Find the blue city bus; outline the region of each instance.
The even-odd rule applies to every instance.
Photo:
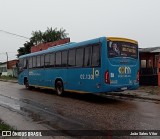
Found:
[[[38,88],[42,88],[55,89],[58,95],[63,95],[65,91],[75,92],[82,93],[103,93],[116,92],[120,91],[137,89],[139,85],[139,62],[138,43],[137,41],[125,38],[111,37],[102,37],[98,38],[76,43],[73,42],[48,48],[49,49],[41,51],[19,56],[19,72],[18,81],[20,85],[24,85],[28,88],[34,87]]]

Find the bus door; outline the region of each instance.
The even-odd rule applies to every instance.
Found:
[[[18,72],[18,80],[19,84],[24,84],[24,78],[27,77],[28,77],[28,59],[19,59],[19,63],[17,64]]]
[[[42,56],[30,57],[29,60],[29,84],[35,86],[43,86],[44,84],[44,77],[45,79],[44,70],[44,55],[40,55]]]

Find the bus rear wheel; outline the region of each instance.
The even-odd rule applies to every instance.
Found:
[[[64,89],[62,81],[56,81],[56,82],[55,86],[57,95],[62,96],[64,95]]]

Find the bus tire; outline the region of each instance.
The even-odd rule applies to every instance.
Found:
[[[24,84],[26,88],[27,89],[31,89],[30,85],[29,87],[29,82],[27,78],[24,79]]]
[[[57,95],[62,96],[64,95],[64,91],[63,82],[59,80],[57,82],[56,80],[55,86]]]

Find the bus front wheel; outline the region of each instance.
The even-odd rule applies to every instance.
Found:
[[[58,82],[57,80],[55,86],[57,94],[57,95],[62,96],[64,95],[64,89],[62,81],[58,80]]]
[[[24,80],[24,84],[26,88],[26,89],[30,89],[29,82],[27,78]]]

